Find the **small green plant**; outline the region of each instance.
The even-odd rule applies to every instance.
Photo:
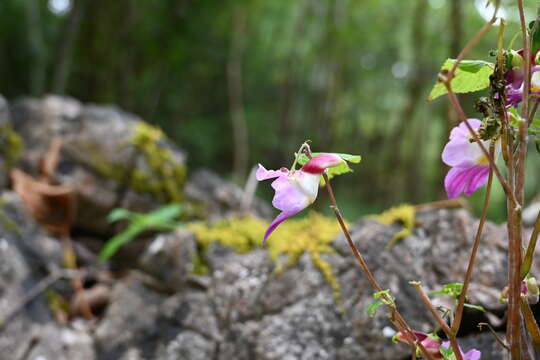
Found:
[[[367,311],[367,312],[370,317],[374,317],[378,308],[383,305],[391,306],[395,306],[394,302],[395,298],[390,294],[390,290],[386,288],[386,290],[379,291],[374,293],[373,297],[375,300],[372,304],[368,306]]]
[[[108,217],[108,222],[114,222],[122,220],[127,220],[128,224],[124,230],[108,240],[99,255],[100,260],[104,260],[108,259],[116,253],[120,247],[136,238],[140,234],[145,231],[151,230],[164,231],[173,231],[184,224],[175,220],[181,213],[182,209],[179,204],[171,204],[145,214],[133,212],[126,209],[119,208],[112,210]]]

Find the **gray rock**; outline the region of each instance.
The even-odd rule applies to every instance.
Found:
[[[334,243],[336,253],[321,255],[332,267],[342,288],[342,307],[338,305],[331,288],[306,253],[297,264],[278,274],[274,272],[275,266],[263,248],[246,254],[238,254],[219,245],[211,246],[206,257],[211,272],[205,286],[194,287],[192,282],[186,280],[175,294],[156,293],[136,281],[117,285],[112,303],[97,332],[102,353],[100,359],[118,358],[135,359],[201,359],[205,358],[249,360],[298,359],[359,359],[375,353],[380,360],[407,358],[410,350],[403,344],[393,345],[390,340],[393,333],[385,309],[381,308],[372,319],[365,310],[373,301],[371,289],[342,238],[338,237]],[[390,250],[384,249],[399,227],[382,225],[370,219],[363,219],[353,227],[352,235],[383,288],[389,288],[397,300],[398,307],[411,326],[420,331],[431,332],[437,327],[408,281],[421,279],[426,290],[438,289],[448,282],[462,281],[477,220],[462,210],[433,210],[418,213],[418,223],[413,235],[403,240]],[[497,290],[504,286],[504,251],[499,245],[501,229],[488,223],[479,255],[470,300],[489,309],[496,308]],[[487,353],[496,353],[492,338],[486,337],[479,343],[469,337],[460,340],[464,349],[475,347]],[[158,239],[159,249],[190,247],[183,237],[167,234]],[[488,320],[477,312],[466,312],[464,327],[474,330],[477,322]],[[163,264],[184,274],[187,265],[165,257]],[[439,295],[433,299],[437,305],[450,306],[449,299]],[[177,279],[160,277],[161,280],[183,282],[182,274]]]
[[[213,172],[207,169],[199,169],[190,174],[186,188],[186,198],[199,204],[206,220],[213,221],[228,217],[239,212],[249,212],[263,218],[271,218],[273,213],[272,209],[266,204],[255,198],[251,202],[250,207],[246,209],[242,209],[244,197],[244,192],[237,186],[224,180],[219,176]]]
[[[193,233],[187,230],[179,230],[173,233],[160,234],[150,243],[140,258],[140,264],[142,269],[161,281],[172,290],[179,290],[183,288],[188,280],[194,269],[194,258],[197,254],[195,236]]]
[[[48,96],[42,99],[22,99],[12,105],[11,112],[15,129],[21,134],[28,146],[24,156],[24,165],[35,172],[38,161],[48,147],[51,139],[61,136],[63,143],[62,151],[57,173],[57,179],[60,183],[72,185],[77,192],[79,204],[75,226],[83,230],[104,234],[111,231],[105,216],[115,207],[122,207],[137,211],[147,211],[160,204],[180,199],[185,178],[185,154],[165,138],[134,115],[126,113],[113,106],[84,105],[70,97]]]
[[[89,355],[80,359],[92,359],[88,337],[81,341],[83,335],[78,335],[72,346],[63,346],[58,340],[62,338],[63,334],[67,334],[67,329],[60,330],[52,325],[54,321],[44,295],[38,296],[14,316],[10,316],[22,301],[39,282],[43,280],[52,264],[59,264],[61,260],[61,247],[57,240],[51,238],[42,232],[36,223],[26,213],[17,194],[5,192],[0,197],[0,269],[0,358],[6,359],[2,354],[20,355],[29,354],[35,354],[34,359],[39,354],[47,354],[46,359],[70,359],[73,348],[84,348]],[[9,357],[16,359],[21,357]]]

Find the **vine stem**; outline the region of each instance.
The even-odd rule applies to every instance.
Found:
[[[481,39],[485,36],[497,19],[496,15],[497,15],[499,7],[499,1],[496,2],[494,14],[491,19],[487,22],[484,25],[470,41],[466,45],[462,50],[456,59],[456,61],[451,69],[448,74],[450,79],[452,78],[460,63],[468,54],[480,39]]]
[[[529,241],[525,257],[523,262],[521,266],[520,276],[522,280],[524,279],[529,272],[532,265],[533,257],[537,242],[540,231],[540,212],[539,210],[535,223],[534,228]]]
[[[518,132],[519,139],[518,156],[515,172],[515,192],[517,199],[517,203],[510,216],[508,226],[513,228],[509,241],[509,271],[508,275],[509,287],[508,316],[507,335],[512,359],[517,360],[521,359],[521,335],[520,312],[520,289],[521,279],[520,275],[521,267],[522,246],[521,211],[524,200],[525,164],[527,148],[528,130],[528,107],[530,88],[530,76],[531,66],[530,45],[529,36],[526,24],[522,0],[517,0],[523,41],[524,57],[524,90],[521,115]]]
[[[333,189],[326,173],[323,173],[323,177],[325,181],[325,185],[330,198],[331,205],[342,231],[361,269],[366,276],[372,288],[377,292],[381,292],[382,288],[378,283],[371,271],[369,269],[363,257],[353,241],[344,219],[338,207],[333,191]],[[392,299],[384,293],[382,293],[382,298],[387,302],[391,312],[391,320],[398,330],[403,333],[405,338],[409,345],[415,349],[418,348],[426,359],[431,360],[435,360],[431,354],[427,350],[413,332],[410,327],[397,309]],[[301,145],[297,155],[304,152],[310,160],[312,157],[311,150],[309,144],[306,142]]]
[[[424,304],[428,309],[439,325],[443,331],[447,336],[450,342],[452,349],[457,360],[463,360],[459,346],[456,339],[455,335],[449,327],[444,320],[433,306],[429,298],[425,293],[422,287],[420,282],[411,281],[410,284],[414,286],[420,298]]]
[[[330,199],[332,209],[337,219],[343,233],[361,269],[366,276],[372,288],[377,292],[381,292],[382,288],[381,287],[368,267],[360,252],[354,243],[352,239],[343,217],[337,205],[333,190],[327,175],[323,172],[323,177],[325,181],[325,185]],[[435,360],[431,354],[427,351],[413,332],[410,327],[395,306],[389,306],[392,314],[393,322],[399,330],[405,334],[407,340],[411,346],[417,346],[420,350],[425,358],[429,360]],[[386,302],[393,303],[392,299],[383,292],[382,296]],[[311,157],[311,152],[308,146],[305,150],[308,156]]]
[[[485,197],[480,219],[470,256],[465,278],[463,283],[463,287],[458,300],[458,303],[452,325],[451,333],[456,337],[459,330],[463,314],[465,301],[468,289],[472,276],[477,253],[480,243],[481,237],[486,219],[488,206],[490,198],[491,189],[493,177],[493,169],[490,168]],[[494,147],[493,143],[490,147],[490,153],[493,157],[494,151]]]

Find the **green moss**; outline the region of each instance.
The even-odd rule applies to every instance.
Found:
[[[398,222],[403,225],[403,229],[395,234],[390,242],[387,246],[387,250],[388,249],[395,245],[398,241],[407,237],[411,235],[415,225],[416,208],[413,205],[404,204],[399,206],[390,208],[390,209],[378,215],[372,217],[381,223],[386,225],[390,225]]]
[[[331,243],[340,230],[339,226],[334,218],[329,218],[315,212],[310,212],[306,217],[298,219],[291,219],[283,223],[272,235],[267,244],[267,249],[270,257],[276,264],[276,273],[280,273],[288,267],[296,264],[301,256],[306,253],[310,256],[312,262],[321,273],[332,289],[336,300],[340,302],[340,286],[331,266],[321,255],[334,252]],[[211,226],[201,223],[193,223],[187,226],[197,235],[197,241],[204,254],[212,243],[218,243],[240,253],[245,253],[262,246],[261,242],[268,223],[254,217],[236,218],[223,221]]]
[[[120,182],[137,192],[144,193],[150,193],[160,201],[165,203],[182,202],[183,198],[183,192],[187,175],[186,165],[177,163],[171,150],[159,144],[167,139],[162,131],[142,121],[135,123],[133,135],[124,146],[134,146],[136,150],[144,159],[148,166],[148,170],[134,169],[130,168],[129,164],[113,162],[105,158],[95,146],[87,146],[86,152],[92,167],[103,176]]]
[[[12,167],[15,163],[22,155],[24,147],[24,143],[21,137],[15,132],[10,124],[6,124],[0,127],[0,154],[4,159],[6,163],[6,167],[8,168]]]

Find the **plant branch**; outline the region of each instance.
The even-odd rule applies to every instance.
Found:
[[[430,300],[424,291],[422,287],[420,282],[412,281],[408,283],[414,286],[420,298],[437,322],[450,341],[452,349],[455,355],[457,360],[463,360],[455,335],[447,324],[437,311],[433,306]]]
[[[451,79],[462,60],[464,59],[476,44],[477,42],[485,36],[495,22],[497,18],[496,16],[498,11],[499,6],[499,2],[497,0],[494,13],[491,19],[487,22],[484,25],[473,38],[467,44],[460,53],[456,59],[456,61],[451,69],[448,74],[448,77]]]
[[[529,241],[526,253],[524,260],[521,265],[521,269],[520,274],[521,280],[523,280],[529,272],[532,265],[533,258],[539,234],[540,234],[540,210],[535,221],[534,228]]]
[[[487,215],[487,211],[490,198],[491,189],[493,177],[493,169],[490,168],[485,197],[480,220],[476,234],[471,252],[462,290],[460,294],[456,311],[452,324],[452,334],[457,336],[460,326],[463,314],[466,297],[469,285],[471,280],[476,258],[477,252],[479,247],[484,225]],[[492,157],[494,153],[494,147],[493,143],[490,147],[490,153]]]
[[[490,324],[482,322],[483,323],[478,323],[478,327],[481,332],[483,326],[489,327],[488,328],[489,330],[498,344],[506,350],[508,351],[510,350],[506,343],[498,336],[498,335]]]

